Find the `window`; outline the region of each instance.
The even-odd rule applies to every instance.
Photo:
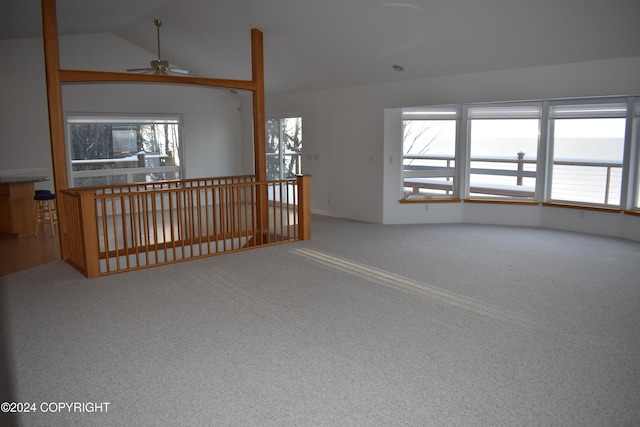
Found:
[[[550,108],[552,146],[553,150],[550,200],[554,201],[573,202],[610,206],[621,206],[622,173],[625,137],[626,115],[626,101],[593,104],[555,104]]]
[[[68,114],[67,119],[67,136],[70,164],[70,187],[82,187],[180,179],[183,175],[181,145],[181,117],[177,115],[169,116],[148,116],[126,115],[121,116],[86,114]]]
[[[634,177],[632,173],[633,184],[629,192],[633,191],[633,185],[635,185],[635,191],[632,203],[633,209],[640,210],[640,99],[635,102],[635,107],[633,129],[632,136],[633,134],[632,144],[633,150],[631,150],[631,160],[633,167],[631,169],[634,173]]]
[[[498,105],[470,106],[468,110],[470,155],[469,197],[490,197],[535,198],[536,170],[541,110],[541,103],[522,105]]]
[[[403,190],[405,198],[451,198],[458,197],[456,178],[456,146],[459,110],[455,108],[441,108],[415,110],[407,109],[403,111],[402,132],[403,160]]]
[[[640,211],[640,96],[488,103],[403,108],[401,117],[403,158],[401,175],[402,199],[504,199],[508,202],[533,200],[558,205],[569,204]]]
[[[274,118],[268,119],[266,124],[267,136],[267,145],[266,150],[267,162],[267,180],[280,180],[289,179],[301,174],[302,127],[302,117],[287,117],[283,118]]]

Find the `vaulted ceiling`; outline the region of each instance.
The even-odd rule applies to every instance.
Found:
[[[624,57],[640,56],[640,0],[283,0],[57,0],[60,35],[111,32],[155,54],[156,36],[153,19],[162,19],[162,56],[177,66],[197,71],[199,76],[250,79],[250,28],[258,28],[264,32],[265,84],[268,94],[323,89],[428,77]],[[40,0],[1,0],[0,39],[35,37],[41,36]],[[401,65],[405,71],[394,71],[392,65]],[[11,58],[3,58],[5,67]],[[145,67],[144,62],[131,67]]]

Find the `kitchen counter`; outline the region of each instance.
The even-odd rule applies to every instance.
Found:
[[[0,178],[0,238],[17,238],[29,235],[34,234],[35,230],[35,217],[36,207],[34,199],[35,192],[34,183],[49,180],[47,176],[4,176]]]

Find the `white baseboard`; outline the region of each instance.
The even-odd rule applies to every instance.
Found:
[[[320,210],[311,209],[311,213],[314,214],[318,215],[327,216],[335,218],[341,218],[341,216],[334,213],[329,212]]]

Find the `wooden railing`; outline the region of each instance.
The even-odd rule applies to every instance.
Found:
[[[471,182],[469,189],[470,194],[481,194],[510,197],[534,198],[536,189],[523,185],[523,178],[536,178],[536,171],[528,171],[524,169],[525,164],[536,164],[536,159],[525,159],[525,153],[519,152],[515,157],[473,156],[470,160],[471,164],[470,175],[485,175],[495,177],[516,177],[512,184],[483,183]],[[403,187],[411,189],[411,194],[416,195],[420,194],[420,189],[438,190],[450,195],[454,190],[454,179],[456,172],[452,165],[455,160],[455,156],[443,155],[404,155],[404,159],[410,161],[414,160],[433,161],[444,164],[444,166],[436,165],[430,166],[406,164],[403,167]],[[480,167],[474,165],[499,164],[507,167],[500,168]],[[515,165],[510,168],[506,165]]]
[[[62,244],[65,248],[65,260],[88,277],[94,277],[242,250],[260,246],[310,239],[309,175],[290,180],[257,182],[252,175],[132,184],[63,190],[58,198],[68,213],[68,221],[60,225]]]

